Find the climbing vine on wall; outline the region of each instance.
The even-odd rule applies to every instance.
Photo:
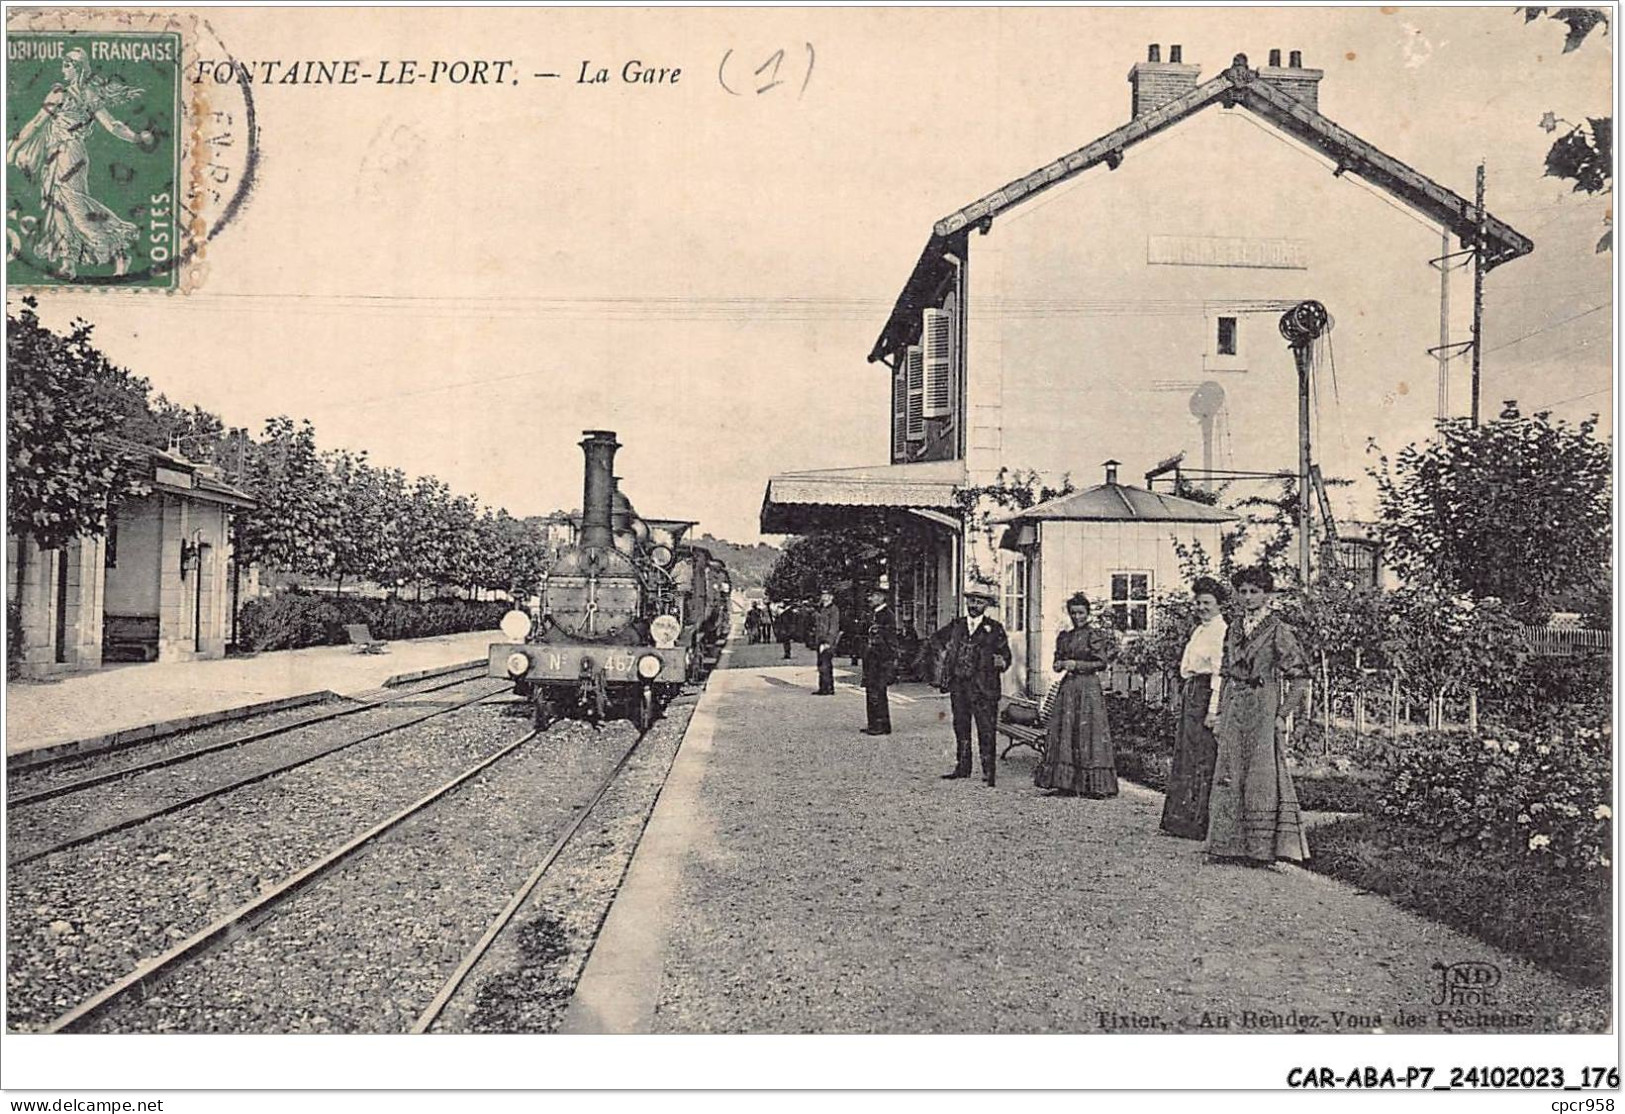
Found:
[[[1069,473],[1062,476],[1058,486],[1051,486],[1037,470],[1001,468],[992,483],[959,487],[954,498],[966,524],[967,537],[980,536],[986,544],[978,550],[983,554],[995,554],[1002,525],[999,520],[1011,514],[1072,493],[1076,490]],[[976,550],[968,554],[967,580],[990,590],[997,590],[997,578],[993,568],[984,568]]]

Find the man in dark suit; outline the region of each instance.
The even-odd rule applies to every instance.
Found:
[[[971,736],[973,723],[979,747],[984,784],[995,786],[996,722],[1001,689],[1000,675],[1012,662],[1007,633],[1002,625],[985,613],[996,600],[990,593],[973,590],[964,593],[967,616],[955,619],[933,635],[932,644],[946,649],[939,686],[950,694],[957,751],[956,768],[942,777],[946,779],[970,778],[972,771]]]
[[[870,591],[869,600],[872,611],[862,654],[862,678],[865,689],[868,725],[861,733],[872,736],[891,734],[887,688],[892,681],[897,659],[897,629],[895,617],[888,605],[888,591],[882,587]]]
[[[836,647],[840,634],[840,611],[834,601],[834,593],[827,589],[820,593],[821,606],[814,619],[812,641],[817,652],[818,684],[815,695],[834,695],[833,663]]]

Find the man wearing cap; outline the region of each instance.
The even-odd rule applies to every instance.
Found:
[[[840,611],[836,604],[833,592],[825,588],[820,594],[820,608],[814,618],[812,641],[817,652],[818,685],[815,695],[834,695],[833,663],[836,645],[840,635]]]
[[[877,587],[869,592],[869,604],[873,608],[862,653],[862,678],[866,693],[867,725],[861,733],[872,736],[891,734],[887,688],[893,679],[897,653],[897,629],[895,617],[888,605],[889,592],[883,587]]]
[[[940,685],[950,696],[957,751],[956,769],[942,776],[949,781],[972,776],[971,735],[974,722],[985,785],[995,786],[996,724],[1001,687],[1000,675],[1012,661],[1007,633],[1001,624],[985,613],[997,597],[976,588],[964,593],[967,615],[950,622],[932,636],[933,645],[945,648]]]

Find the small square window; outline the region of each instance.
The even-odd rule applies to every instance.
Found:
[[[1113,625],[1120,630],[1144,631],[1149,628],[1151,577],[1150,572],[1123,572],[1112,574],[1110,612]]]
[[[1216,350],[1218,355],[1233,356],[1237,354],[1237,334],[1238,318],[1222,316],[1217,318],[1217,346]]]

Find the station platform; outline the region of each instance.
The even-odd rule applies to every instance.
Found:
[[[390,642],[385,653],[364,655],[351,646],[324,646],[216,660],[123,664],[88,672],[59,675],[43,681],[12,680],[5,691],[5,754],[11,755],[104,737],[136,729],[320,693],[351,695],[376,689],[392,678],[486,658],[488,645],[502,637],[497,630]]]
[[[1551,1031],[1551,1018],[1607,1027],[1608,993],[1587,990],[1371,895],[1295,866],[1209,863],[1200,844],[1159,834],[1162,795],[1124,781],[1118,798],[1100,801],[1051,796],[1032,786],[1033,752],[1018,749],[1000,763],[996,788],[973,779],[944,781],[955,752],[947,699],[924,684],[893,687],[891,737],[864,737],[864,702],[856,671],[837,661],[838,695],[814,698],[815,662],[804,647],[783,663],[779,647],[734,645],[710,682],[569,1008],[562,1030],[575,1033],[1002,1033],[1292,1032],[1308,1016],[1317,1032]],[[1494,1013],[1529,1016],[1529,1025],[1459,1025],[1439,1018],[1440,963],[1493,963],[1501,973]],[[941,1086],[976,1077],[977,1065],[945,1063]]]

